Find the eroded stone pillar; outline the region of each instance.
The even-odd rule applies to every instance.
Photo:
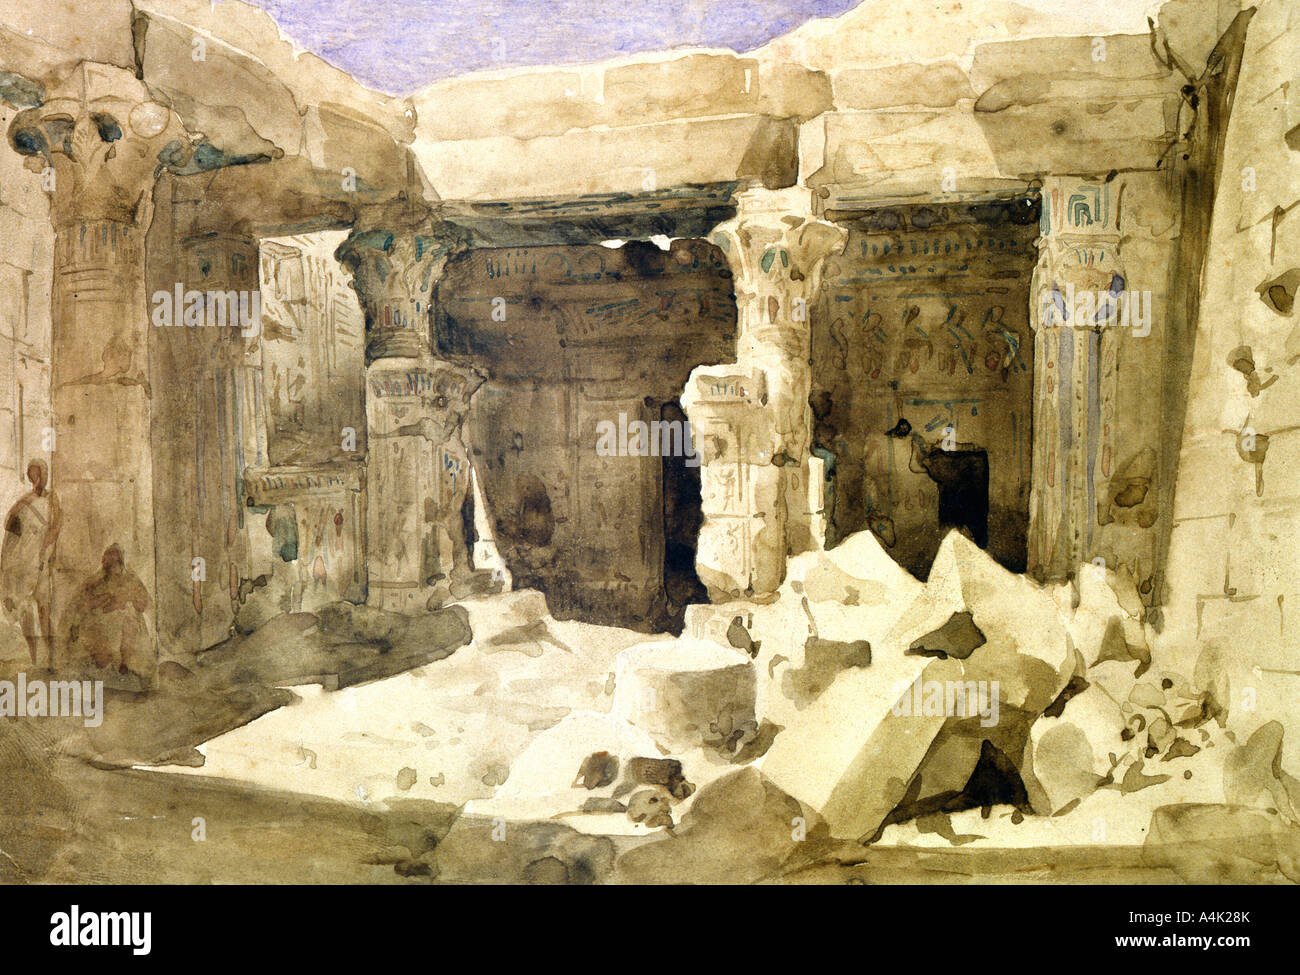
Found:
[[[436,285],[449,259],[464,246],[454,229],[430,220],[422,210],[394,207],[364,211],[352,233],[336,253],[350,272],[365,315],[367,334],[367,519],[368,603],[388,609],[412,613],[439,605],[471,570],[461,510],[470,484],[470,463],[461,432],[471,396],[486,378],[475,370],[432,355],[430,309]]]
[[[149,274],[155,419],[153,430],[155,470],[154,505],[159,527],[156,539],[158,634],[163,654],[205,649],[228,636],[242,578],[249,574],[248,513],[243,503],[242,479],[246,468],[264,465],[265,428],[257,409],[260,364],[260,293],[257,237],[238,225],[207,231],[185,208],[171,204],[174,232],[162,233],[163,206],[160,202],[151,239],[163,253],[152,252]]]
[[[1035,358],[1031,501],[1028,547],[1028,569],[1039,578],[1061,579],[1091,558],[1099,494],[1114,472],[1117,383],[1116,358],[1128,289],[1119,253],[1118,194],[1111,183],[1052,177],[1043,188],[1040,255],[1031,286],[1031,322],[1035,332]]]
[[[129,71],[83,62],[40,106],[17,114],[9,129],[10,143],[46,181],[55,233],[51,390],[54,440],[51,481],[63,518],[51,566],[57,663],[90,655],[148,676],[153,668],[155,522],[150,431],[153,407],[148,354],[149,322],[144,283],[144,234],[149,222],[153,181],[163,167],[158,154],[190,144],[175,113],[149,99],[147,90]]]
[[[809,192],[795,188],[786,190],[750,189],[739,194],[736,218],[717,227],[711,239],[723,251],[732,271],[738,314],[737,363],[694,370],[683,397],[702,459],[701,484],[704,518],[697,549],[697,573],[715,598],[772,593],[783,580],[786,556],[821,545],[809,481],[821,477],[820,466],[811,455],[811,315],[825,259],[845,246],[847,231],[813,216]]]

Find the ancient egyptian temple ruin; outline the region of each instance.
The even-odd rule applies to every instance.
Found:
[[[91,738],[84,754],[123,766],[167,766],[347,801],[409,794],[521,820],[548,789],[528,778],[547,755],[595,796],[581,811],[672,829],[696,788],[743,773],[824,821],[834,840],[870,838],[916,815],[990,806],[1051,815],[1097,794],[1126,799],[1158,771],[1184,789],[1183,765],[1225,729],[1292,764],[1300,630],[1297,380],[1300,195],[1300,7],[1171,0],[1127,26],[992,2],[967,15],[928,6],[881,34],[873,2],[743,52],[697,47],[553,67],[506,67],[450,76],[405,95],[382,94],[291,41],[258,6],[192,0],[1,3],[0,12],[0,497],[9,513],[1,562],[3,671],[96,674],[141,713],[169,696],[255,687],[247,704],[151,751],[136,737]],[[333,702],[352,692],[439,735],[493,743],[435,769],[410,758],[329,760],[306,728],[341,728]],[[507,734],[480,727],[505,704],[441,727],[397,688],[479,660],[463,697],[507,687],[501,664],[551,658],[517,690],[546,712]],[[929,714],[920,681],[992,680],[995,712]],[[646,810],[606,785],[587,753],[678,764],[638,780]],[[1082,771],[1048,758],[1072,715],[1088,750]],[[616,869],[624,880],[675,877],[642,846]],[[475,855],[451,844],[438,870],[472,872]],[[304,640],[292,677],[269,661]],[[897,722],[929,722],[903,754]],[[1161,800],[1249,804],[1236,793]],[[1146,678],[1161,696],[1159,707],[1130,689]],[[544,750],[561,728],[576,751]],[[1093,742],[1113,724],[1117,754]],[[899,718],[898,686],[919,715]],[[383,646],[359,664],[347,648]]]

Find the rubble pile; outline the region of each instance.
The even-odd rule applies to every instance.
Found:
[[[202,773],[291,784],[295,790],[373,804],[452,803],[461,812],[418,869],[441,879],[561,882],[768,880],[821,862],[856,862],[870,846],[923,849],[984,842],[999,849],[1121,846],[1182,877],[1234,876],[1259,863],[1237,849],[1255,839],[1279,876],[1294,870],[1300,783],[1281,770],[1282,726],[1265,724],[1242,745],[1226,727],[1224,693],[1159,666],[1132,578],[1085,564],[1071,584],[1044,587],[1003,567],[956,531],[944,539],[925,584],[899,568],[869,532],[852,536],[836,549],[798,555],[774,600],[691,606],[680,639],[552,619],[541,594],[525,591],[470,599],[452,611],[474,637],[444,660],[415,656],[418,627],[446,627],[448,617],[399,622],[361,607],[323,612],[311,621],[285,616],[202,662],[197,673],[295,682],[301,701],[201,746]],[[389,644],[341,668],[331,662],[351,639]],[[366,680],[394,652],[428,665]],[[305,649],[264,659],[256,643],[286,638]],[[300,684],[326,673],[351,688],[314,691]]]

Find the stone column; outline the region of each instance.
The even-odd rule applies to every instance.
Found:
[[[813,216],[809,191],[795,188],[786,190],[750,189],[739,194],[736,217],[717,227],[711,239],[722,250],[732,270],[738,315],[737,364],[698,368],[692,374],[683,398],[702,459],[701,477],[704,520],[698,544],[697,571],[714,599],[771,594],[783,580],[786,557],[820,545],[809,484],[821,482],[820,463],[811,457],[811,343],[810,310],[815,301],[824,260],[845,246],[847,231]]]
[[[431,221],[423,207],[397,206],[364,210],[348,239],[338,248],[337,258],[349,269],[365,315],[367,334],[367,521],[368,603],[401,612],[418,612],[439,605],[471,570],[461,509],[470,483],[468,454],[461,435],[470,398],[486,378],[477,371],[432,355],[430,309],[436,285],[449,259],[465,245],[453,228]]]
[[[222,211],[196,212],[174,200],[168,208],[172,226],[160,227],[165,213],[160,199],[152,234],[149,285],[155,327],[151,329],[153,374],[157,377],[153,403],[159,419],[153,429],[155,471],[154,506],[158,524],[168,528],[157,535],[158,634],[163,654],[191,652],[216,644],[228,635],[242,577],[249,574],[248,516],[243,503],[242,479],[245,467],[263,467],[265,434],[256,407],[260,354],[260,293],[257,237],[240,224],[204,231],[210,218],[219,226],[227,222]],[[159,307],[171,310],[171,326],[160,323]]]
[[[1128,287],[1119,254],[1118,193],[1111,183],[1051,177],[1044,186],[1039,259],[1031,283],[1031,323],[1035,331],[1034,411],[1028,569],[1041,579],[1063,579],[1092,557],[1099,492],[1113,474],[1117,385],[1116,358],[1119,335],[1116,314]]]
[[[80,587],[100,575],[140,604],[139,588],[150,597],[142,617],[153,619],[155,531],[150,431],[153,409],[148,353],[149,321],[144,288],[144,233],[148,226],[154,180],[163,167],[158,154],[190,145],[175,113],[149,99],[147,89],[126,70],[83,62],[40,106],[18,113],[8,130],[12,147],[30,157],[28,166],[47,178],[55,234],[51,391],[54,435],[51,482],[63,519],[53,561],[54,634],[58,645],[75,621]],[[118,625],[105,623],[101,650],[118,660]],[[152,653],[136,648],[134,659],[122,661],[141,674],[152,670]],[[153,634],[128,635],[121,640],[152,647]],[[106,553],[114,545],[121,551],[121,566]],[[122,624],[133,631],[141,622],[134,617]]]

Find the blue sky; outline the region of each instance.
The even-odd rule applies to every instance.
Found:
[[[750,50],[812,18],[838,15],[855,6],[858,0],[664,0],[643,4],[587,0],[320,0],[248,0],[269,12],[290,39],[353,75],[369,87],[392,94],[406,94],[445,77],[488,68],[584,63],[625,54],[684,46],[725,47],[740,51]]]

